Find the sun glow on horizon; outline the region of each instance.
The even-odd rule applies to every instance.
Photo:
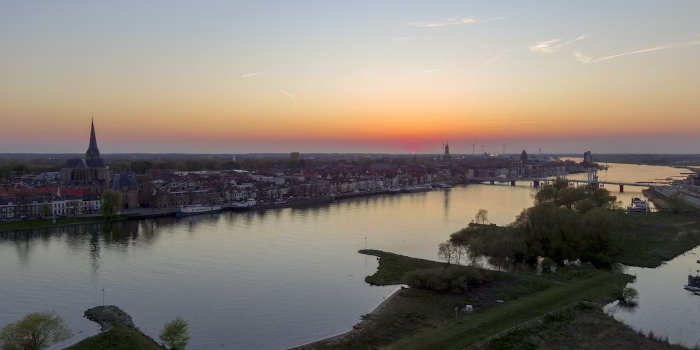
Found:
[[[306,1],[294,5],[298,18],[285,16],[292,5],[283,3],[255,4],[243,14],[235,4],[218,4],[209,8],[183,4],[129,2],[121,5],[80,2],[73,4],[6,3],[0,6],[6,35],[0,42],[6,56],[0,62],[0,72],[7,83],[0,85],[0,147],[9,152],[64,150],[79,150],[83,145],[69,143],[84,133],[85,121],[95,113],[101,135],[114,149],[133,151],[165,150],[186,151],[193,146],[211,152],[236,150],[285,151],[290,147],[332,149],[336,151],[380,151],[398,152],[431,150],[447,139],[465,143],[513,143],[525,146],[537,141],[565,148],[574,143],[597,142],[602,150],[615,151],[623,141],[632,149],[634,141],[654,137],[693,139],[700,130],[700,67],[700,37],[693,13],[700,11],[698,3],[674,4],[640,3],[638,13],[623,16],[615,15],[623,9],[605,5],[598,9],[572,4],[555,9],[563,19],[576,12],[578,20],[570,24],[545,21],[540,10],[546,3],[526,8],[480,4],[475,7],[452,1],[441,3],[326,4],[323,8]],[[694,141],[685,148],[649,149],[645,151],[689,151],[700,144]],[[653,29],[633,26],[652,17],[658,25]],[[157,26],[148,13],[163,13]],[[630,31],[621,29],[621,23],[629,23]],[[77,9],[87,21],[77,20]],[[43,138],[34,146],[27,140]]]

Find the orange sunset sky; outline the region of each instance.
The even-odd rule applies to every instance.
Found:
[[[696,1],[531,2],[409,1],[288,1],[244,2],[222,1],[131,1],[109,2],[81,1],[3,1],[0,5],[0,153],[27,152],[82,152],[86,146],[90,119],[93,113],[102,152],[149,152],[238,153],[251,152],[439,152],[440,143],[449,140],[454,153],[471,153],[473,144],[490,152],[529,150],[551,152],[700,152],[700,4]]]

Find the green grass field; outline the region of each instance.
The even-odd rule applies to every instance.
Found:
[[[656,267],[669,260],[695,247],[700,245],[700,222],[697,216],[686,214],[675,214],[667,212],[660,212],[647,215],[622,215],[620,219],[623,225],[623,229],[621,246],[622,250],[621,255],[615,259],[619,262],[626,265],[644,267]]]
[[[545,290],[497,305],[487,310],[470,315],[452,323],[436,329],[426,329],[412,336],[404,338],[391,346],[397,349],[462,349],[468,346],[484,340],[498,333],[551,312],[577,303],[584,300],[600,303],[604,303],[614,300],[615,293],[631,280],[631,276],[623,275],[619,273],[600,271],[588,278],[574,281],[551,287]]]

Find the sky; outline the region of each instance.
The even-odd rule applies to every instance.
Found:
[[[454,153],[518,151],[624,153],[700,153],[700,1],[374,1],[159,1],[18,1],[2,0],[0,10],[0,153],[27,152],[84,152],[88,143],[90,120],[93,116],[102,153],[149,152],[230,153],[267,152],[347,152],[438,153],[446,140]]]

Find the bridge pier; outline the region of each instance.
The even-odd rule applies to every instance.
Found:
[[[533,180],[533,187],[535,188],[539,188],[540,184],[540,181],[538,180]]]
[[[625,185],[621,184],[619,186],[619,192],[622,193],[624,192],[624,186]]]
[[[492,185],[495,184],[495,180],[490,180],[490,184]]]
[[[515,180],[511,180],[510,185],[512,186],[516,186],[516,181]]]

